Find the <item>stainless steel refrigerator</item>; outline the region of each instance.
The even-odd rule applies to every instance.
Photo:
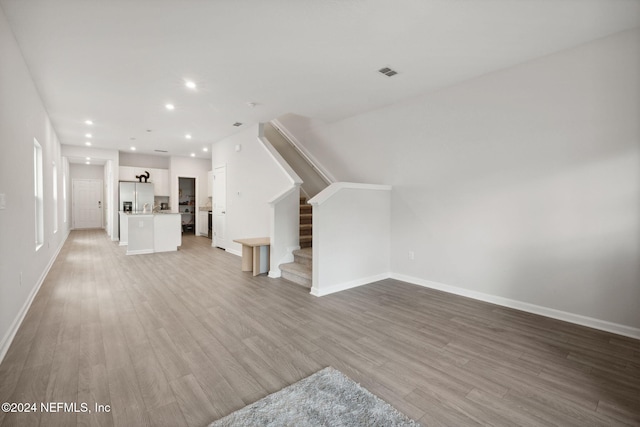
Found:
[[[119,210],[122,211],[143,212],[145,204],[148,204],[149,212],[153,211],[154,201],[154,183],[123,182],[119,182]]]

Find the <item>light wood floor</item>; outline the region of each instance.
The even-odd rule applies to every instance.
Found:
[[[73,231],[34,302],[0,368],[0,402],[86,402],[92,410],[95,403],[111,406],[111,413],[0,413],[0,425],[202,426],[328,366],[335,367],[412,418],[426,425],[557,425],[640,425],[640,342],[557,321],[390,280],[320,298],[309,295],[308,290],[288,282],[240,272],[240,258],[210,247],[210,239],[188,236],[177,253],[128,256],[100,231]]]

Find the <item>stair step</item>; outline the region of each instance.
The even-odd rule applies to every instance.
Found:
[[[300,236],[312,235],[312,224],[301,224],[299,227],[299,232]]]
[[[282,273],[282,278],[292,282],[306,287],[311,289],[312,283],[312,271],[310,266],[305,265],[294,262],[292,263],[286,263],[279,266]]]
[[[308,214],[312,213],[312,209],[314,208],[310,205],[300,205],[300,213],[303,214]]]
[[[300,224],[311,224],[312,222],[312,214],[300,214]]]
[[[294,262],[300,264],[312,267],[312,248],[310,247],[296,250],[293,251],[294,258]]]

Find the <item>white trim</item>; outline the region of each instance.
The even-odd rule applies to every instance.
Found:
[[[225,251],[232,254],[240,257],[242,256],[242,252],[241,251],[228,248],[226,248]]]
[[[67,230],[66,236],[62,240],[59,246],[33,288],[23,306],[14,320],[9,329],[0,343],[0,363],[2,362],[7,352],[28,311],[50,270],[57,258],[69,235],[71,230]]]
[[[431,281],[396,273],[392,273],[390,278],[420,286],[438,290],[510,308],[551,318],[612,333],[633,338],[640,339],[640,328],[636,328],[589,317],[546,307],[506,298],[469,290],[462,288]]]
[[[300,154],[320,175],[328,185],[337,181],[333,175],[321,165],[318,161],[300,142],[294,135],[290,133],[282,123],[277,119],[270,120],[270,122],[278,132],[282,134]]]
[[[342,291],[365,285],[382,280],[390,278],[390,273],[388,272],[354,280],[347,282],[334,285],[327,288],[319,289],[315,286],[312,286],[310,293],[315,296],[319,297]]]
[[[300,191],[300,184],[296,183],[293,186],[285,190],[281,193],[270,200],[267,203],[271,205],[275,205],[276,204],[288,196],[294,191],[296,190]]]
[[[338,192],[345,189],[371,190],[382,191],[391,191],[393,187],[389,185],[371,184],[344,182],[339,182],[331,184],[307,202],[314,206],[323,204],[325,202]]]

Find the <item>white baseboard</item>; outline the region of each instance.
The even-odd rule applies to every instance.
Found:
[[[624,325],[567,312],[533,304],[474,291],[458,287],[430,281],[402,274],[392,273],[390,277],[397,280],[470,298],[522,311],[547,317],[620,335],[637,339],[640,339],[640,329]]]
[[[241,251],[228,248],[224,250],[225,251],[237,256],[242,256],[242,252]]]
[[[325,288],[319,289],[316,287],[312,287],[310,293],[315,296],[319,297],[361,286],[378,281],[386,279],[390,277],[390,273],[386,272],[387,273],[383,273],[359,279],[330,286]]]
[[[0,363],[2,362],[7,352],[33,301],[55,261],[68,237],[71,230],[68,230],[58,247],[54,255],[52,256],[26,300],[7,332],[0,343]]]
[[[152,249],[142,249],[140,250],[128,250],[126,251],[126,255],[130,255],[149,254],[154,253],[154,250]]]
[[[270,278],[280,278],[282,275],[281,270],[278,268],[274,268],[269,271],[268,276]]]

